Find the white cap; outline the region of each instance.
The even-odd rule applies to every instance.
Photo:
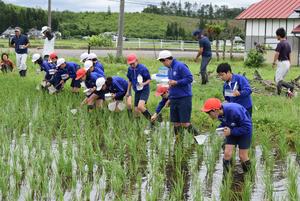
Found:
[[[80,57],[80,62],[83,62],[83,60],[87,59],[89,55],[87,52],[85,52],[81,54]]]
[[[84,67],[87,72],[93,65],[93,62],[89,60],[88,60],[84,62]]]
[[[88,54],[87,60],[88,58],[88,60],[97,59],[97,55],[95,53],[92,53]]]
[[[105,78],[103,77],[101,77],[97,79],[96,82],[96,88],[97,86],[96,90],[99,91],[101,90],[103,85],[105,84]]]
[[[36,53],[34,55],[33,53],[32,60],[33,63],[37,61],[41,56],[40,54]]]
[[[48,28],[47,26],[43,26],[41,31],[41,35],[42,34],[49,29]]]
[[[159,55],[158,59],[156,60],[165,59],[171,57],[172,57],[172,53],[171,52],[167,50],[164,50],[160,52]]]
[[[64,58],[60,58],[57,60],[57,64],[56,67],[60,67],[64,62],[65,64],[65,59]]]

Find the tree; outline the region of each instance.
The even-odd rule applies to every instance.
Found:
[[[219,41],[221,32],[225,29],[224,28],[221,24],[211,23],[207,25],[208,32],[210,36],[213,40],[216,40],[216,51],[217,61],[219,61]]]

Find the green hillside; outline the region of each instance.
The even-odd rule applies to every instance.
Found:
[[[79,12],[61,11],[63,12],[54,11],[52,14],[52,26],[53,30],[61,32],[64,37],[75,36],[84,36],[93,35],[105,32],[117,32],[118,22],[118,13],[102,12]],[[187,39],[191,39],[191,32],[199,26],[200,19],[194,18],[183,17],[144,13],[125,13],[125,36],[139,38],[165,38],[168,24],[177,23],[176,26],[184,30],[184,35],[180,38]],[[41,27],[47,24],[47,14],[45,10],[21,7],[10,4],[6,4],[0,0],[0,8],[2,12],[0,14],[0,32],[2,32],[8,27],[20,26],[26,31],[31,28],[36,28],[41,29]],[[239,24],[238,26],[243,30],[243,22],[239,22],[232,20],[234,24]]]

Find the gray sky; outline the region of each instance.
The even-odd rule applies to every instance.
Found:
[[[52,10],[64,10],[77,11],[75,12],[82,11],[107,11],[109,5],[112,12],[119,12],[119,0],[61,0],[52,0]],[[212,0],[208,1],[202,0],[198,0],[197,3],[207,4],[211,3],[215,5],[227,5],[230,7],[247,7],[253,3],[259,2],[261,0],[229,0],[224,3],[224,0]],[[161,0],[125,0],[126,3],[125,8],[126,12],[132,12],[141,11],[145,6],[146,8],[147,3],[156,3],[158,6]],[[48,0],[4,0],[4,2],[29,7],[36,7],[45,9],[47,8]],[[179,3],[179,0],[168,0],[171,2],[175,1]],[[129,3],[130,2],[138,2],[137,4]],[[196,1],[194,0],[190,0],[191,3]],[[187,0],[181,0],[182,3]]]

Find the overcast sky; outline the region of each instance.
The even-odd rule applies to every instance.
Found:
[[[119,12],[119,0],[60,0],[52,0],[52,10],[64,10],[77,11],[75,12],[82,11],[107,11],[109,6],[112,12]],[[261,0],[227,0],[225,4],[223,0],[209,0],[211,1],[198,0],[197,3],[208,4],[210,3],[218,5],[228,5],[230,7],[247,7],[253,3],[259,2]],[[162,0],[125,0],[126,4],[125,3],[125,8],[126,12],[131,12],[142,11],[144,7],[146,7],[147,3],[150,3],[158,5]],[[36,7],[45,9],[47,8],[48,0],[4,0],[4,2],[29,7]],[[171,2],[175,1],[179,3],[179,0],[168,0]],[[195,0],[190,0],[191,3],[195,2]],[[187,0],[181,0],[182,3]],[[131,2],[138,2],[135,4],[129,2]]]

